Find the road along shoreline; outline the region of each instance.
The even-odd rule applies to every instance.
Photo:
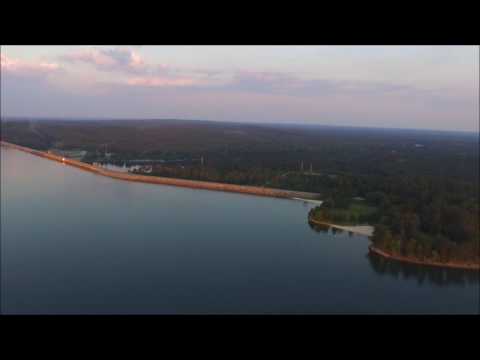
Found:
[[[319,198],[319,194],[313,193],[292,191],[255,186],[238,185],[204,181],[182,179],[123,173],[102,168],[82,162],[42,151],[36,150],[4,141],[0,141],[0,145],[6,147],[15,149],[38,156],[72,166],[100,175],[112,178],[126,181],[175,186],[197,189],[217,191],[241,193],[246,194],[268,197],[284,198],[289,199],[298,198],[315,200]]]

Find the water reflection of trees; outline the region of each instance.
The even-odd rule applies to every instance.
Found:
[[[316,232],[321,233],[328,233],[331,227],[329,225],[313,223],[309,221],[308,224],[310,228]]]
[[[315,223],[308,221],[308,224],[310,228],[314,231],[318,233],[322,233],[327,234],[329,233],[335,235],[339,234],[343,234],[345,231],[342,229],[331,227],[330,225]],[[353,236],[353,232],[348,231],[348,236]]]
[[[478,271],[430,266],[408,263],[385,258],[373,253],[368,253],[367,257],[372,268],[377,274],[384,275],[388,275],[395,278],[403,277],[404,279],[415,278],[420,286],[426,282],[439,286],[455,285],[464,286],[470,284],[478,284],[480,277]]]
[[[377,274],[390,276],[396,279],[402,278],[405,279],[416,279],[420,286],[426,283],[433,284],[439,286],[455,285],[464,286],[470,284],[478,284],[480,280],[480,276],[479,271],[450,268],[446,268],[408,263],[385,258],[376,254],[368,252],[367,257],[370,265]],[[330,234],[342,234],[344,230],[335,228],[325,224],[312,223],[308,222],[310,228],[317,233]],[[350,232],[348,232],[349,236],[354,235]]]

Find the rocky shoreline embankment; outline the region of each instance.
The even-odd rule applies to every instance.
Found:
[[[48,152],[40,151],[3,141],[0,141],[1,146],[9,147],[68,165],[72,166],[107,177],[128,181],[165,185],[177,186],[198,189],[240,193],[261,196],[283,198],[292,199],[292,198],[315,199],[319,199],[319,194],[293,191],[254,186],[238,185],[213,182],[182,179],[123,173],[102,168],[79,161],[59,156]]]

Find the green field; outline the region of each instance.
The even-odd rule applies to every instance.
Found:
[[[367,204],[363,201],[358,201],[354,200],[345,208],[335,208],[317,207],[312,211],[311,216],[315,219],[319,221],[331,222],[340,225],[348,225],[371,224],[376,216],[377,208]]]

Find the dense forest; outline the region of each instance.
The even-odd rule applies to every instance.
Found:
[[[319,193],[324,201],[321,207],[314,210],[308,215],[320,220],[342,223],[369,223],[376,226],[372,241],[375,246],[391,253],[435,261],[479,262],[479,147],[478,134],[467,133],[411,130],[396,130],[316,126],[220,123],[203,121],[165,120],[121,120],[82,121],[2,119],[1,139],[37,149],[86,150],[85,162],[133,163],[146,160],[151,166],[151,175],[261,186]]]
[[[349,217],[353,201],[342,196],[342,189],[337,189],[332,197],[326,199],[325,203],[311,211],[309,215],[319,221],[345,223],[368,223],[375,226],[372,242],[376,247],[394,255],[401,255],[421,260],[427,260],[438,262],[480,263],[479,202],[478,184],[443,178],[413,175],[400,177],[368,177],[363,186],[358,184],[359,193],[365,196],[366,205],[377,210],[353,218]]]
[[[410,130],[401,130],[316,126],[222,123],[202,121],[172,120],[84,120],[80,121],[42,120],[1,120],[1,139],[40,150],[55,148],[70,150],[82,149],[88,151],[89,160],[99,160],[106,150],[113,155],[111,160],[122,161],[136,159],[186,159],[199,166],[199,158],[204,157],[204,167],[221,171],[244,171],[261,168],[282,174],[289,172],[293,183],[306,184],[301,186],[317,186],[313,177],[302,176],[302,161],[304,173],[332,174],[401,176],[410,174],[452,177],[472,181],[478,178],[478,135],[469,133]]]

